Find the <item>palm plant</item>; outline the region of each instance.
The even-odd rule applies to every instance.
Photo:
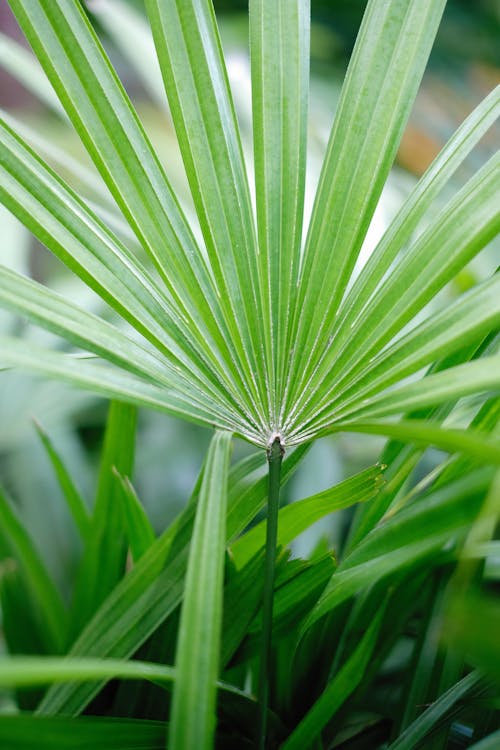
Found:
[[[254,207],[214,12],[209,0],[149,1],[145,3],[202,239],[198,241],[130,102],[78,0],[9,0],[17,19],[68,116],[135,238],[129,242],[121,240],[88,204],[33,151],[10,115],[1,123],[1,201],[122,319],[113,324],[13,271],[0,267],[0,305],[56,334],[94,358],[29,345],[14,337],[2,336],[2,365],[23,367],[133,406],[145,406],[216,428],[200,486],[179,631],[170,734],[171,748],[212,746],[221,633],[224,548],[258,511],[258,501],[235,522],[227,508],[231,434],[266,450],[269,464],[268,515],[259,699],[261,748],[266,740],[278,505],[284,453],[293,467],[310,441],[329,433],[344,431],[376,434],[465,454],[478,463],[500,463],[500,448],[481,423],[463,430],[442,425],[454,401],[470,395],[486,397],[500,388],[497,332],[500,322],[500,278],[497,273],[438,309],[428,307],[442,288],[496,236],[500,222],[497,193],[499,160],[497,153],[425,224],[430,207],[500,112],[500,89],[494,90],[463,123],[412,191],[359,275],[352,274],[409,115],[445,5],[445,0],[368,2],[335,117],[307,231],[303,232],[309,73],[309,6],[304,1],[249,2],[255,184]],[[396,503],[398,483],[418,452],[403,452],[396,442],[387,454],[394,463],[392,488],[360,515],[348,545],[362,572],[335,574],[301,627],[299,640],[310,638],[318,623],[357,590],[369,549],[356,547]],[[88,655],[127,598],[135,607],[143,580],[139,561],[121,595],[114,575],[86,605],[80,596],[79,620],[72,630],[74,656]],[[384,601],[342,678],[366,667],[388,603]],[[42,704],[54,711],[81,711],[91,694],[52,689]],[[96,656],[132,654],[161,620],[152,616],[138,636],[125,635],[118,650],[102,646]],[[128,407],[116,405],[110,433],[132,432]],[[492,476],[478,471],[467,486],[472,496],[482,497]],[[155,558],[148,556],[152,583],[165,563],[172,535]],[[442,527],[423,540],[415,559],[443,544]],[[284,747],[302,747],[313,718]],[[94,667],[94,679],[120,673],[117,665]],[[250,565],[252,543],[240,542],[240,565]],[[55,653],[64,648],[65,637],[52,622]],[[127,487],[137,523],[152,540]],[[110,504],[99,523],[112,525]],[[171,679],[173,673],[157,672],[152,679]],[[96,607],[104,601],[103,608],[84,630]],[[200,722],[190,721],[195,706]]]

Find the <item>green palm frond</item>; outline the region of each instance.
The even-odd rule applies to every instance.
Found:
[[[6,206],[60,259],[122,317],[123,326],[107,322],[4,267],[0,272],[0,304],[99,358],[89,363],[58,351],[33,348],[7,337],[2,340],[2,365],[21,366],[136,405],[149,405],[176,415],[234,433],[263,448],[278,438],[283,446],[297,445],[333,430],[356,429],[388,432],[385,418],[475,394],[500,390],[500,370],[497,356],[428,378],[428,384],[396,385],[439,359],[483,338],[500,325],[499,280],[495,275],[435,314],[426,307],[449,281],[493,239],[500,227],[497,190],[500,168],[498,153],[475,174],[421,232],[422,220],[453,174],[500,113],[500,87],[491,93],[462,125],[413,190],[358,276],[352,274],[413,105],[446,0],[369,2],[341,94],[308,227],[303,230],[309,74],[309,6],[302,0],[250,1],[250,38],[256,202],[253,206],[240,135],[215,16],[210,0],[146,1],[146,5],[168,102],[201,232],[198,241],[132,105],[78,1],[9,0],[13,10],[61,104],[136,240],[125,242],[31,148],[10,117],[0,127],[1,149],[0,197]],[[6,61],[19,55],[7,45],[2,48]],[[30,62],[23,57],[20,70],[30,72]]]

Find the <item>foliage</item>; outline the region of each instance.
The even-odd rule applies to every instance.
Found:
[[[251,0],[249,9],[253,108],[254,204],[215,17],[209,0],[145,1],[146,9],[197,219],[190,220],[78,0],[8,0],[45,74],[102,180],[91,201],[82,196],[96,178],[69,161],[78,185],[73,189],[39,155],[60,163],[61,155],[7,113],[1,125],[1,201],[60,260],[101,298],[113,315],[95,314],[13,269],[0,266],[0,305],[70,343],[70,351],[2,334],[2,365],[18,366],[112,399],[93,510],[89,510],[60,454],[42,429],[39,434],[71,512],[82,550],[68,605],[50,576],[10,499],[0,494],[0,596],[5,640],[11,655],[0,663],[0,684],[14,690],[20,714],[0,716],[0,741],[8,747],[68,747],[80,733],[88,745],[157,748],[263,747],[302,748],[447,748],[463,729],[480,748],[494,744],[500,655],[492,632],[499,615],[488,589],[497,578],[495,529],[499,504],[500,277],[497,272],[444,305],[440,292],[496,235],[498,228],[498,152],[436,212],[432,211],[459,167],[500,113],[498,87],[469,115],[415,187],[358,275],[355,266],[414,101],[444,8],[444,0],[369,0],[335,116],[309,224],[303,235],[309,64],[309,7],[303,0]],[[137,408],[146,406],[217,429],[187,508],[157,537],[132,483]],[[285,452],[282,470],[270,469],[270,502],[294,472],[314,439],[333,432],[373,433],[390,437],[379,464],[279,511],[277,545],[268,534],[267,557],[258,516],[269,497],[263,450]],[[334,554],[320,544],[308,559],[291,559],[288,545],[318,518],[356,504],[348,534]],[[450,453],[415,483],[424,451],[430,444]],[[20,75],[43,76],[32,60],[6,45]],[[258,452],[231,464],[232,435],[257,446]],[[264,573],[274,608],[262,606]],[[258,707],[255,695],[260,681],[270,698]],[[270,659],[258,657],[272,628]],[[45,84],[42,95],[53,104],[53,92]]]

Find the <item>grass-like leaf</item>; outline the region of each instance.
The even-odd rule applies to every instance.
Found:
[[[372,467],[330,488],[305,499],[293,503],[282,508],[279,513],[278,526],[278,546],[286,546],[303,531],[318,520],[326,515],[359,502],[366,502],[373,498],[380,486],[383,474],[380,467]],[[238,567],[245,565],[250,559],[263,546],[265,539],[265,523],[261,522],[240,538],[232,545],[231,552]]]
[[[386,603],[382,602],[376,615],[353,653],[327,686],[322,694],[296,728],[282,745],[282,750],[300,750],[309,744],[312,738],[316,737],[335,714],[356,688],[362,679],[375,647]]]
[[[38,434],[51,462],[67,504],[80,535],[83,542],[87,539],[90,529],[90,515],[86,504],[79,492],[69,472],[48,435],[39,424],[35,423]]]
[[[380,527],[373,530],[343,561],[337,569],[305,625],[304,630],[355,593],[392,572],[437,555],[451,539],[458,539],[478,512],[492,476],[490,470],[481,470],[443,488],[404,509]]]
[[[18,562],[21,567],[34,600],[44,639],[44,643],[47,653],[59,653],[63,651],[68,618],[61,596],[49,575],[26,529],[11,504],[0,490],[0,518],[2,526],[2,536],[4,535],[12,555]]]
[[[210,446],[199,496],[186,576],[185,592],[181,615],[176,655],[177,678],[174,690],[168,746],[175,750],[187,749],[195,747],[206,750],[212,747],[215,729],[216,682],[219,668],[220,636],[222,617],[226,506],[227,502],[227,483],[231,437],[229,433],[220,432],[215,435]]]

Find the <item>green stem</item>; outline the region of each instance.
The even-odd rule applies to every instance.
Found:
[[[269,681],[270,673],[274,584],[277,538],[281,464],[282,464],[283,450],[279,437],[276,437],[268,449],[267,453],[269,469],[268,504],[265,563],[265,574],[263,598],[263,621],[262,640],[258,692],[259,717],[258,732],[258,750],[265,750],[267,730],[267,716],[269,692]]]

